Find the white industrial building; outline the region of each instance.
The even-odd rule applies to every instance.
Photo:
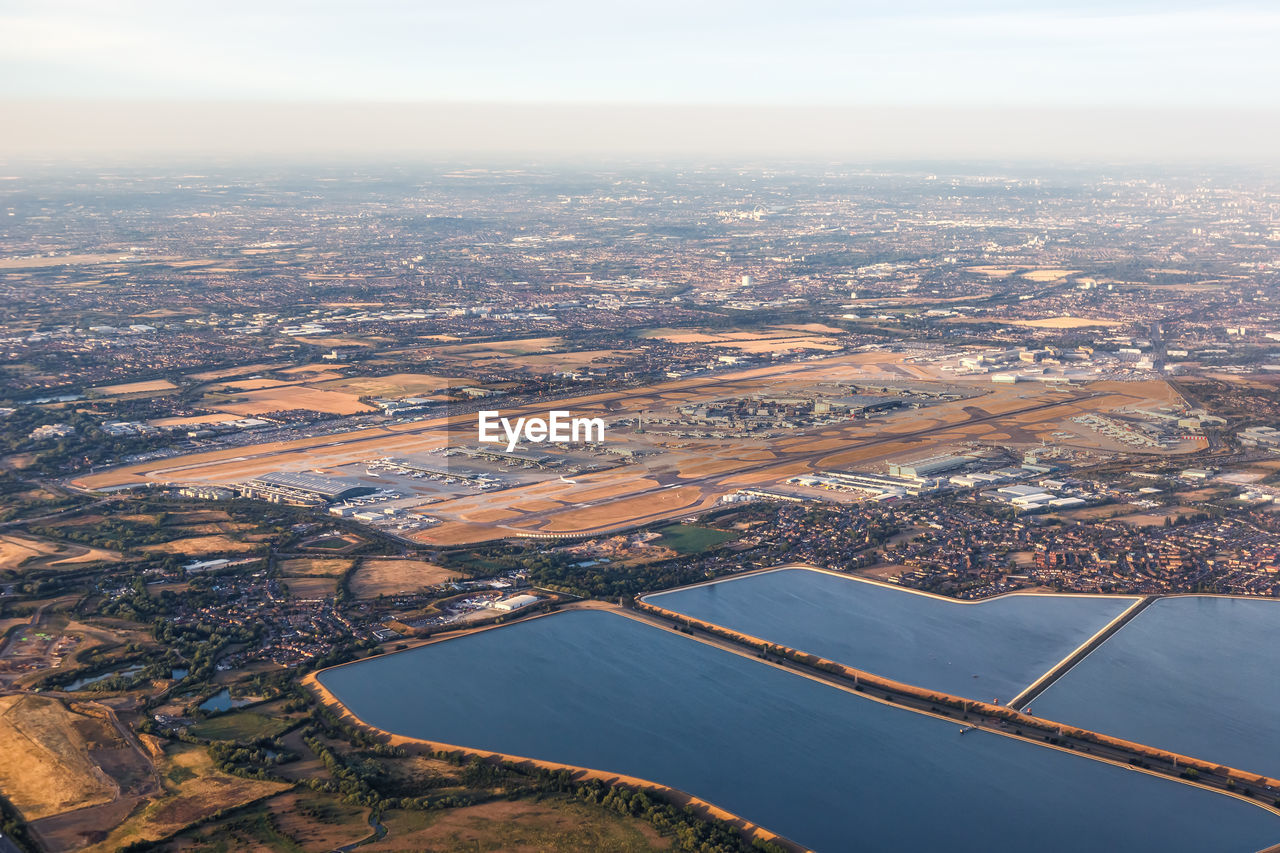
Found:
[[[539,596],[528,594],[520,594],[493,602],[492,608],[499,611],[508,612],[519,610],[530,606],[542,600]]]

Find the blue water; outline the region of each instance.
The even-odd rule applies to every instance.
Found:
[[[969,698],[1006,703],[1086,641],[1135,601],[1129,598],[1017,595],[976,603],[955,602],[846,577],[804,569],[785,569],[647,596],[646,602],[779,644],[807,652],[898,681]]]
[[[1043,716],[1260,774],[1280,777],[1280,677],[1276,657],[1280,644],[1280,601],[1198,597],[1161,598],[1060,679],[1033,703],[1033,712]]]
[[[232,700],[229,689],[225,688],[207,699],[198,706],[199,709],[209,711],[217,711],[221,712],[230,710],[240,705],[245,704],[243,700]]]
[[[819,851],[1071,851],[1252,851],[1280,841],[1280,819],[1256,805],[981,731],[959,736],[960,726],[885,705],[618,615],[578,610],[323,671],[318,679],[365,722],[396,733],[637,776],[690,792]]]
[[[117,676],[126,677],[132,676],[144,668],[139,665],[120,670],[107,672],[94,676],[78,678],[67,685],[64,689],[68,691],[75,691],[83,688]]]

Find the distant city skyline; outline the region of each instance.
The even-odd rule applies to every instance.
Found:
[[[979,0],[962,8],[935,0],[806,3],[792,9],[765,2],[598,4],[567,0],[543,3],[280,2],[175,3],[0,0],[0,97],[23,126],[0,150],[7,157],[69,148],[60,130],[88,105],[97,111],[103,151],[155,151],[172,118],[200,105],[225,125],[272,105],[283,105],[314,127],[352,118],[353,105],[366,105],[374,127],[403,132],[406,113],[421,125],[421,137],[386,141],[386,150],[581,150],[576,128],[518,125],[528,108],[544,106],[573,124],[591,123],[597,104],[617,126],[592,142],[661,153],[683,148],[672,140],[625,132],[628,121],[689,133],[688,150],[732,152],[742,142],[722,124],[767,122],[772,110],[792,110],[803,133],[856,134],[858,140],[756,139],[742,151],[878,155],[970,156],[972,147],[1002,156],[1129,157],[1151,146],[1154,157],[1264,157],[1269,145],[1248,136],[1273,132],[1280,101],[1273,84],[1280,76],[1280,9],[1263,2],[1230,3],[1212,10],[1191,2],[1016,2]],[[340,152],[359,144],[347,127],[309,139],[287,128],[250,146],[245,139],[176,138],[167,150]],[[929,127],[954,111],[977,111],[978,119],[932,131],[966,139],[911,140],[915,127]],[[1021,127],[1028,109],[1050,124],[1064,115],[1063,128]],[[1239,127],[1213,128],[1234,110]],[[73,149],[92,153],[95,141],[81,139]],[[1191,144],[1168,138],[1191,132]],[[1150,123],[1132,111],[1151,111]]]

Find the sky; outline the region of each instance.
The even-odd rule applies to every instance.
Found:
[[[1131,156],[1149,147],[1155,156],[1265,156],[1259,133],[1274,133],[1280,98],[1280,3],[1062,0],[863,0],[795,2],[673,0],[415,0],[216,0],[0,0],[0,100],[20,129],[0,146],[0,155],[133,150],[342,150],[375,144],[376,150],[589,150],[604,144],[639,150],[790,150],[888,154],[901,147],[957,154],[985,145],[1030,156]],[[78,115],[94,117],[93,138],[67,139]],[[907,136],[943,121],[949,127],[926,144]],[[254,140],[226,130],[257,119],[263,128]],[[1058,134],[1023,127],[1028,118],[1058,124]],[[788,134],[768,125],[782,117],[803,132]],[[301,132],[328,125],[335,129],[320,140]],[[369,122],[369,132],[353,133],[350,121]]]

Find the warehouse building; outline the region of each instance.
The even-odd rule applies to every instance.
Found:
[[[371,493],[377,490],[350,479],[330,477],[300,472],[273,472],[255,478],[243,484],[239,489],[244,496],[276,503],[309,506],[319,506]]]
[[[522,609],[535,604],[542,600],[539,596],[528,594],[520,594],[495,601],[492,605],[492,608],[503,612],[510,612]]]
[[[907,462],[891,462],[888,466],[888,472],[891,477],[898,477],[906,479],[922,479],[959,468],[974,461],[973,457],[960,455],[938,455]]]

